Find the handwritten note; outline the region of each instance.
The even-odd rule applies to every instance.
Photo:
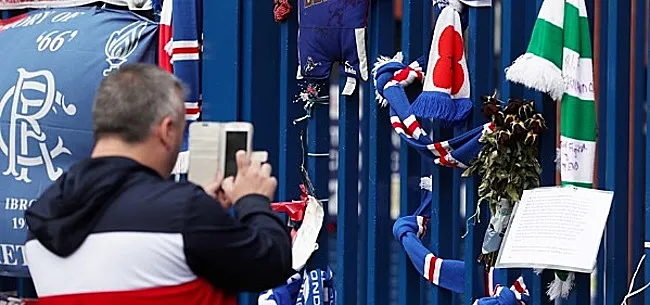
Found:
[[[301,270],[305,265],[312,254],[318,247],[317,239],[321,229],[324,216],[324,210],[321,202],[309,195],[309,200],[306,209],[303,221],[292,244],[292,266],[294,270]]]
[[[577,272],[590,273],[595,267],[596,258],[609,212],[614,192],[572,187],[547,187],[524,191],[522,199],[515,207],[513,218],[504,238],[496,266],[498,268],[528,268],[557,269]]]
[[[561,137],[561,159],[561,172],[563,181],[582,182],[589,183],[593,181],[593,171],[595,152],[595,142],[581,141],[565,137]]]

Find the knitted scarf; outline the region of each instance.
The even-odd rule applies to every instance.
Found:
[[[458,293],[464,293],[465,279],[465,261],[440,258],[426,248],[421,240],[426,231],[426,226],[430,218],[430,207],[432,196],[431,191],[426,191],[424,198],[417,210],[411,215],[398,218],[393,227],[393,234],[403,247],[416,270],[429,282],[441,288]],[[511,289],[504,289],[499,285],[490,296],[476,300],[475,305],[515,305],[528,304],[529,294],[521,276],[514,284]],[[426,179],[422,180],[421,188],[426,189]]]
[[[463,6],[458,1],[445,6],[441,10],[435,24],[428,60],[426,74],[424,81],[423,91],[411,105],[409,110],[416,116],[438,120],[445,126],[452,126],[464,122],[471,112],[472,108],[472,103],[470,99],[470,84],[462,34],[461,14]]]
[[[422,70],[427,60],[422,57],[408,65],[402,63],[403,57],[399,52],[394,58],[380,57],[373,70],[376,91],[376,97],[382,105],[389,105],[391,125],[395,131],[407,144],[415,149],[424,157],[441,166],[457,168],[467,168],[471,160],[477,156],[483,145],[478,141],[484,132],[491,132],[495,129],[493,123],[487,123],[470,130],[463,134],[447,141],[435,142],[430,138],[418,122],[416,117],[411,111],[409,102],[416,98],[422,88],[421,83],[424,77]]]
[[[161,14],[159,44],[159,66],[178,77],[188,88],[185,105],[186,109],[186,118],[187,124],[200,119],[201,88],[200,75],[200,54],[201,50],[199,40],[201,19],[200,1],[194,0],[165,0],[163,4]],[[189,166],[187,141],[188,137],[186,133],[181,152],[172,173],[177,174],[186,174]]]
[[[593,180],[596,142],[596,118],[594,100],[592,53],[586,6],[584,0],[546,0],[542,4],[527,51],[514,62],[506,71],[506,79],[549,94],[556,101],[561,100],[561,137],[560,152],[562,185],[572,185],[589,188],[593,187]],[[556,279],[550,284],[548,294],[552,300],[559,296],[567,297],[572,286],[573,275],[565,272],[556,272]]]

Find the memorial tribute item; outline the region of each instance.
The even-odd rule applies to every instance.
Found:
[[[472,110],[472,103],[470,99],[470,92],[469,73],[467,67],[462,32],[460,11],[462,13],[463,6],[459,4],[452,7],[452,3],[444,7],[437,18],[428,59],[426,74],[423,80],[424,84],[423,91],[411,105],[411,112],[417,117],[439,120],[444,125],[454,125],[464,122]]]
[[[200,39],[202,31],[200,26],[202,18],[200,12],[198,0],[165,0],[163,4],[160,23],[159,48],[159,67],[177,76],[189,89],[186,96],[186,126],[183,145],[172,174],[177,175],[187,174],[189,166],[188,140],[189,124],[200,119],[201,111],[201,87],[200,64],[201,44]]]
[[[501,243],[502,238],[507,228],[513,207],[520,199],[523,191],[539,186],[540,182],[541,165],[538,159],[538,139],[540,135],[546,128],[545,121],[541,114],[536,112],[532,101],[524,101],[512,98],[503,108],[504,103],[496,99],[496,91],[494,96],[483,97],[483,104],[482,112],[495,126],[494,132],[481,137],[480,142],[484,144],[477,158],[473,160],[470,167],[463,173],[463,177],[468,177],[476,172],[482,178],[478,190],[479,198],[477,204],[488,203],[491,214],[490,223],[486,231],[482,248],[478,261],[485,263],[486,271],[494,266]],[[480,207],[476,207],[477,214],[472,217],[479,216]]]
[[[417,210],[411,215],[401,217],[397,219],[393,227],[393,234],[396,239],[403,247],[413,265],[426,280],[439,287],[460,294],[464,293],[465,281],[465,261],[440,258],[426,248],[421,240],[426,231],[426,226],[430,219],[432,194],[428,191]],[[511,290],[503,289],[498,286],[493,292],[491,287],[487,287],[486,291],[492,291],[490,296],[476,300],[474,304],[483,305],[497,304],[506,305],[515,305],[528,304],[529,294],[525,287],[523,278],[519,278],[514,284]],[[421,183],[422,188],[426,189],[426,183]]]
[[[596,147],[596,115],[595,111],[592,54],[592,50],[586,6],[584,0],[545,0],[542,4],[527,51],[516,60],[506,71],[506,79],[548,94],[556,101],[561,101],[560,134],[561,185],[572,185],[589,188],[593,187],[593,181]],[[556,273],[556,278],[551,285],[548,292],[552,300],[559,296],[566,298],[571,290],[573,275],[561,271]]]
[[[408,145],[415,149],[424,157],[439,165],[457,168],[467,168],[470,161],[478,155],[482,145],[479,141],[483,133],[491,133],[494,127],[490,122],[474,128],[450,140],[435,142],[429,137],[418,121],[411,105],[422,94],[430,96],[431,92],[423,92],[423,84],[427,78],[423,71],[428,71],[429,60],[424,55],[407,65],[403,63],[404,59],[401,51],[392,58],[386,57],[379,57],[372,71],[375,84],[375,97],[380,104],[389,106],[391,124],[393,128]],[[463,5],[457,1],[433,1],[437,10],[441,12],[447,10],[446,14],[454,16]],[[461,28],[467,27],[466,19],[467,10],[460,16]],[[472,3],[469,5],[485,6],[488,1],[465,1]],[[435,53],[435,47],[430,51]]]
[[[427,134],[421,126],[416,117],[411,111],[409,101],[414,99],[420,93],[418,84],[424,77],[419,59],[408,66],[402,63],[403,57],[399,52],[394,58],[381,57],[375,65],[373,73],[375,79],[376,97],[380,103],[389,105],[390,118],[392,127],[408,145],[417,150],[422,156],[438,165],[455,168],[467,168],[471,160],[477,156],[482,145],[479,141],[483,133],[489,133],[493,131],[494,125],[489,122],[474,128],[450,140],[438,142],[434,142]]]
[[[299,65],[297,75],[299,89],[303,92],[309,88],[329,88],[328,82],[332,66],[336,61],[339,65],[341,76],[346,76],[346,84],[343,90],[343,95],[352,95],[357,86],[359,80],[367,81],[369,75],[366,45],[366,32],[368,5],[368,0],[298,0],[298,20],[299,24],[298,39],[298,61]]]
[[[272,203],[271,208],[277,212],[286,213],[289,220],[288,224],[291,228],[292,244],[292,268],[298,272],[287,280],[287,284],[262,292],[258,299],[258,305],[283,305],[306,304],[316,305],[320,304],[335,305],[335,293],[333,283],[333,274],[331,270],[323,271],[318,269],[309,271],[305,266],[312,253],[318,249],[317,239],[321,229],[325,213],[321,202],[309,194],[306,185],[300,185],[302,193],[298,201]]]
[[[496,267],[503,268],[557,269],[585,273],[590,273],[595,270],[597,257],[613,198],[614,192],[569,186],[543,187],[524,191],[521,201],[515,207],[512,218],[499,254]]]
[[[72,8],[40,9],[6,20],[0,20],[0,46],[12,45],[4,49],[0,63],[0,109],[0,187],[0,196],[3,202],[0,214],[0,276],[29,276],[23,252],[27,228],[23,216],[25,211],[43,190],[59,177],[74,162],[89,156],[94,142],[93,138],[91,109],[96,89],[104,76],[126,64],[140,62],[155,63],[157,25],[131,12],[92,7]]]
[[[100,1],[96,0],[0,0],[0,10],[24,9],[51,8],[59,8],[79,6],[90,4],[96,2],[103,2],[109,4],[128,7],[131,10],[152,10],[152,0],[104,0]]]

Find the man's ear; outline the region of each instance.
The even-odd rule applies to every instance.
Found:
[[[175,127],[175,123],[173,119],[169,117],[164,117],[161,121],[158,127],[159,131],[159,138],[164,146],[170,149],[174,147],[175,136],[174,133],[176,132]]]

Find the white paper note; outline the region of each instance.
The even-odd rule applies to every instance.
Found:
[[[312,254],[318,247],[317,240],[319,234],[323,223],[324,213],[322,203],[310,195],[306,209],[302,224],[297,231],[297,235],[292,245],[292,264],[293,270],[299,271],[303,268]]]
[[[546,187],[524,191],[522,199],[515,207],[512,220],[503,241],[496,265],[497,268],[530,268],[555,269],[586,273],[590,273],[594,270],[598,251],[610,209],[614,192],[574,187]]]

